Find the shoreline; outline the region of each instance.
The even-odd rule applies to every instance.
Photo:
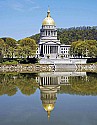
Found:
[[[97,73],[97,64],[81,64],[71,65],[67,64],[63,65],[62,64],[58,65],[48,64],[22,64],[10,65],[12,64],[8,65],[1,64],[0,67],[0,72],[45,72],[60,71],[76,71],[83,72],[83,71],[87,72],[91,71],[94,72],[96,71]]]

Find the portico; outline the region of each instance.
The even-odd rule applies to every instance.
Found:
[[[56,54],[54,53],[58,54],[59,52],[59,45],[54,45],[46,44],[42,44],[41,46],[40,44],[40,49],[42,53],[43,55],[46,54]],[[41,49],[42,49],[43,50],[41,50]],[[42,52],[42,51],[43,51],[44,52]]]

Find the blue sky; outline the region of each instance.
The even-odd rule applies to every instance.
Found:
[[[0,37],[11,37],[16,39],[16,40],[24,38],[32,35],[36,33],[39,33],[43,19],[46,17],[47,10],[48,8],[48,4],[50,7],[51,15],[54,20],[55,20],[57,28],[64,28],[82,26],[97,26],[97,0],[0,0]]]

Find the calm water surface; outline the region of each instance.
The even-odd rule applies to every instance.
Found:
[[[75,72],[53,72],[51,73],[41,73],[37,74],[33,73],[0,73],[0,125],[97,125],[97,73]]]

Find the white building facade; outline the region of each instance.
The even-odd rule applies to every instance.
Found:
[[[51,17],[50,14],[50,10],[48,10],[47,13],[47,17],[43,20],[42,24],[42,28],[40,30],[40,39],[38,44],[38,48],[36,57],[40,59],[40,62],[38,63],[43,64],[58,64],[56,63],[63,64],[67,64],[65,63],[69,64],[69,63],[71,64],[76,63],[76,59],[75,61],[74,59],[72,63],[72,59],[69,58],[71,58],[69,53],[70,47],[72,45],[69,45],[61,44],[57,37],[57,29],[54,21]],[[77,58],[77,63],[86,63],[86,59],[84,60],[78,60]]]

